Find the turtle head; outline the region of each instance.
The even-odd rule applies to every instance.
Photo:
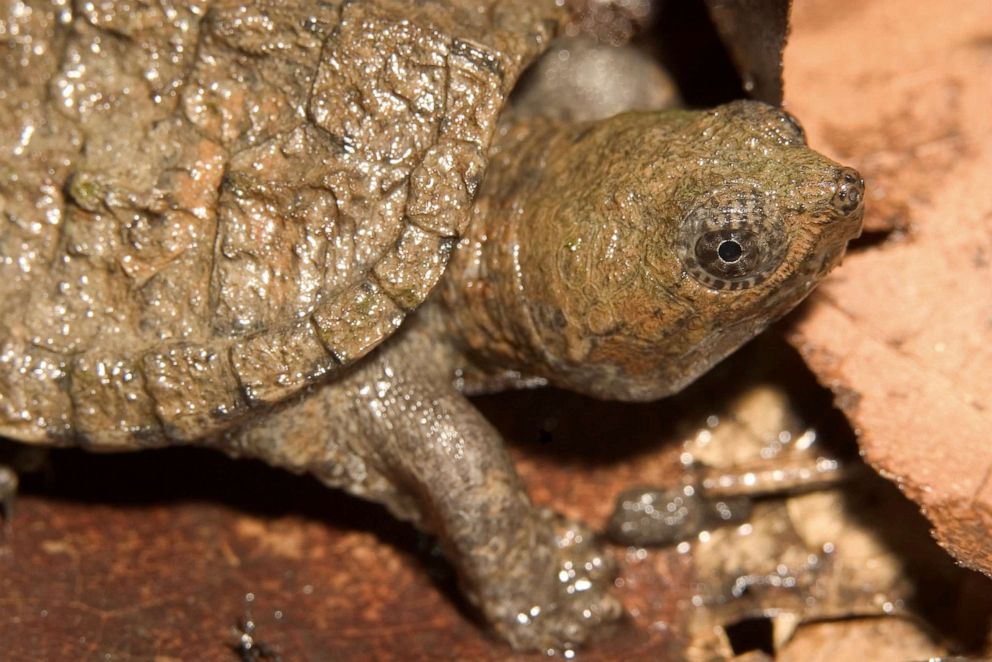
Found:
[[[599,397],[630,400],[654,399],[678,391],[798,304],[841,259],[848,241],[860,233],[864,192],[862,179],[855,170],[838,165],[808,148],[800,125],[785,112],[760,103],[738,101],[706,112],[642,113],[621,115],[596,124],[577,128],[548,153],[547,164],[528,206],[527,220],[517,226],[519,295],[540,355],[541,373],[553,383]]]

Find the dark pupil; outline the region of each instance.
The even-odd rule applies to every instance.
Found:
[[[707,231],[698,238],[694,249],[695,257],[701,267],[714,278],[734,280],[749,277],[760,264],[761,248],[755,234],[750,229],[740,228]]]
[[[742,247],[737,241],[731,240],[726,240],[721,243],[717,249],[717,253],[720,259],[728,263],[733,263],[739,260],[743,253]]]

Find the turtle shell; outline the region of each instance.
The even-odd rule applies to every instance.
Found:
[[[0,435],[25,441],[76,442],[97,446],[150,445],[197,439],[220,431],[359,360],[398,328],[405,316],[420,305],[443,273],[454,244],[465,228],[500,110],[520,71],[547,46],[562,12],[553,0],[370,0],[366,2],[238,2],[160,2],[41,3],[0,17],[0,231]]]

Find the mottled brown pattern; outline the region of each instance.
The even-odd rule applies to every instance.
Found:
[[[418,306],[442,274],[452,243],[468,221],[468,206],[485,169],[485,153],[506,93],[525,64],[544,47],[562,12],[549,3],[503,3],[484,12],[485,3],[434,3],[415,9],[403,3],[192,3],[167,11],[161,5],[66,7],[40,2],[5,16],[5,70],[34,72],[4,81],[4,198],[10,200],[3,222],[0,431],[25,441],[64,440],[76,435],[95,446],[189,440],[229,426],[259,400],[260,377],[229,357],[232,347],[278,345],[300,320],[312,319],[325,351],[306,351],[281,381],[284,388],[264,384],[268,400],[288,395],[337,367],[362,356],[396,329],[405,312]],[[369,320],[352,329],[350,316],[367,299]],[[178,352],[203,357],[192,364],[164,359]],[[188,402],[172,402],[175,387],[192,395]]]

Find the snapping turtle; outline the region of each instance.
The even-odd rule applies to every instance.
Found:
[[[464,396],[468,392],[550,383],[602,398],[648,401],[677,391],[798,303],[835,264],[861,225],[861,177],[806,148],[802,130],[789,114],[755,102],[737,102],[706,112],[627,113],[596,122],[569,122],[550,117],[499,117],[518,74],[543,51],[566,16],[555,0],[472,0],[333,2],[204,2],[9,5],[0,20],[0,165],[0,435],[27,443],[70,444],[106,451],[195,443],[315,475],[327,484],[385,504],[393,513],[439,535],[467,594],[495,629],[519,649],[575,643],[620,611],[607,592],[610,569],[584,528],[531,506],[496,433]]]

